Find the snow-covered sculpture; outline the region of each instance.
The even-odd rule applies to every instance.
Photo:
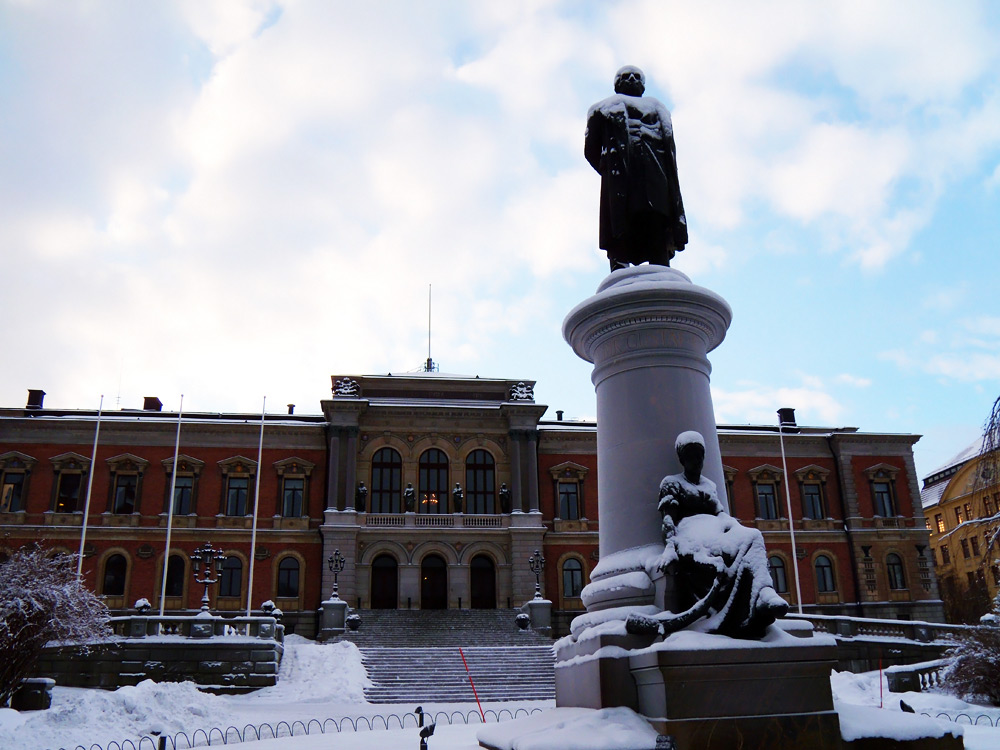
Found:
[[[585,158],[602,176],[600,211],[600,247],[607,251],[612,271],[644,262],[666,266],[675,253],[683,250],[689,239],[677,172],[675,147],[670,113],[656,98],[644,97],[645,79],[641,69],[626,65],[615,74],[615,94],[593,105],[589,110],[585,143]]]
[[[788,604],[774,590],[768,567],[763,537],[757,529],[744,527],[724,510],[713,481],[701,475],[705,456],[704,438],[698,432],[688,431],[678,435],[675,445],[684,472],[664,477],[660,486],[658,506],[663,518],[662,529],[665,548],[656,566],[675,577],[682,612],[661,612],[651,617],[631,614],[625,626],[629,632],[666,634],[683,628],[707,615],[707,631],[741,638],[759,638],[775,619],[788,612]]]

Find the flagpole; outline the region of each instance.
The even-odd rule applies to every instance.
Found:
[[[796,595],[798,614],[802,614],[803,610],[797,552],[790,494],[790,485],[785,454],[783,434],[783,419],[779,410],[779,441],[781,449],[782,467],[785,481],[786,501],[789,528],[792,551],[791,559],[796,590]]]
[[[260,479],[262,467],[262,454],[264,425],[266,409],[266,395],[263,400],[261,417],[256,477],[252,527],[250,559],[249,564],[248,587],[246,617],[251,616],[255,555],[260,483]]]
[[[172,466],[170,491],[168,496],[167,525],[165,552],[161,582],[161,590],[159,606],[159,617],[164,616],[165,597],[171,545],[172,523],[174,509],[178,458],[179,454],[179,445],[183,407],[183,394],[181,394],[177,420],[174,457]]]
[[[83,514],[80,546],[78,555],[77,570],[77,578],[81,579],[85,543],[92,492],[93,477],[96,470],[96,460],[103,404],[103,393],[100,398],[91,462],[88,480],[88,485]]]

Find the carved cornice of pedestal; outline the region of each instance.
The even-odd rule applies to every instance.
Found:
[[[668,356],[691,361],[686,364],[708,371],[707,353],[722,343],[732,318],[732,312],[725,300],[710,290],[692,284],[689,278],[675,269],[657,266],[640,266],[613,272],[600,285],[597,293],[574,308],[567,316],[563,325],[563,335],[580,357],[595,364],[595,370],[618,362],[653,356],[659,359]]]

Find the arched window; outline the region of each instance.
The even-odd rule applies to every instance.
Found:
[[[449,466],[447,455],[439,449],[434,448],[426,451],[420,456],[419,463],[418,490],[418,503],[417,510],[421,513],[439,513],[448,512],[448,489],[449,483],[448,472]]]
[[[902,560],[898,554],[890,553],[886,559],[886,564],[890,589],[895,590],[900,590],[906,588],[904,567],[903,566]]]
[[[401,513],[401,486],[402,462],[398,453],[391,448],[386,447],[377,451],[374,456],[372,462],[371,493],[371,513]]]
[[[465,489],[466,501],[466,512],[476,514],[495,514],[495,463],[493,458],[486,450],[478,449],[471,452],[466,460],[466,485]]]
[[[562,568],[563,588],[563,596],[567,598],[580,596],[583,586],[583,568],[581,562],[575,558],[568,558],[563,564]]]
[[[788,589],[785,564],[782,558],[776,555],[768,557],[768,566],[773,586],[776,592],[781,593],[787,593]]]
[[[178,555],[171,555],[169,559],[167,571],[165,595],[169,597],[178,597],[183,596],[185,576],[185,563],[182,557]]]
[[[102,594],[106,596],[124,596],[127,571],[127,562],[125,557],[120,554],[115,554],[106,559],[102,590]]]
[[[299,594],[299,561],[293,557],[286,557],[281,560],[278,567],[277,588],[276,595],[280,598],[296,598]]]
[[[833,566],[829,558],[824,555],[820,555],[815,559],[814,566],[817,585],[817,588],[820,593],[828,593],[837,591],[834,577]]]
[[[226,558],[223,564],[219,586],[219,596],[232,598],[241,596],[242,582],[242,561],[237,557],[231,555]]]

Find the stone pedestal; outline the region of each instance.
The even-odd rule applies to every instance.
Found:
[[[715,482],[725,503],[725,485],[710,387],[708,353],[722,342],[731,321],[731,308],[718,294],[694,284],[679,270],[658,266],[640,266],[614,271],[601,283],[596,294],[572,309],[563,324],[564,337],[580,357],[594,364],[592,379],[596,389],[600,560],[582,597],[589,611],[650,603],[669,608],[670,602],[656,601],[656,583],[645,573],[645,560],[663,550],[656,496],[661,478],[682,470],[673,445],[679,433],[696,429],[705,438],[706,454],[703,474]]]
[[[532,630],[545,635],[549,635],[551,631],[551,623],[552,601],[541,598],[536,598],[528,601],[525,606],[530,618],[530,625]]]
[[[317,640],[324,641],[341,634],[345,632],[346,626],[346,618],[348,606],[346,602],[339,598],[325,600],[321,604],[320,629]]]

